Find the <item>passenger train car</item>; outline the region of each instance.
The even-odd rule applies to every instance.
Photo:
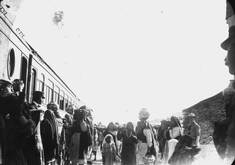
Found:
[[[46,99],[43,104],[44,108],[50,101],[54,101],[58,103],[61,110],[65,110],[66,107],[73,104],[76,108],[84,105],[82,101],[79,100],[75,94],[57,74],[53,70],[33,48],[24,38],[24,34],[19,27],[14,27],[14,21],[16,17],[14,14],[20,6],[21,0],[11,0],[5,1],[0,0],[0,78],[11,82],[15,79],[20,79],[24,82],[25,86],[24,90],[26,94],[26,98],[29,103],[32,101],[32,96],[34,91],[44,91]]]

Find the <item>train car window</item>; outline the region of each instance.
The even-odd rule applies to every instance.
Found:
[[[45,99],[46,103],[47,105],[50,101],[49,97],[50,95],[50,89],[47,85],[46,88],[46,101]]]
[[[65,91],[61,90],[60,95],[60,103],[59,106],[60,104],[60,109],[64,110],[64,92]]]
[[[36,70],[34,69],[32,69],[31,74],[30,87],[29,90],[30,88],[29,97],[30,95],[29,99],[31,103],[32,102],[33,94],[33,93],[35,90],[36,75]]]
[[[25,88],[23,89],[27,89],[26,85],[27,87],[27,80],[26,82],[27,76],[27,71],[28,63],[26,58],[24,57],[22,57],[21,64],[21,72],[20,79],[24,82]]]
[[[65,100],[65,107],[68,107],[68,100],[67,99],[63,99]]]
[[[69,106],[72,102],[72,100],[69,96]]]
[[[59,87],[55,85],[54,96],[54,101],[59,104],[60,100],[59,99],[59,95],[60,91]]]
[[[69,99],[68,101],[68,95],[66,93],[65,102],[65,107],[68,107],[69,104],[68,103]]]
[[[44,74],[40,74],[39,81],[39,91],[42,91],[43,93],[44,89],[45,79],[45,75]]]
[[[7,69],[8,77],[11,78],[13,76],[15,68],[15,52],[13,48],[11,49],[10,50],[8,55],[7,64]]]
[[[52,101],[53,101],[53,87],[54,85],[52,81],[48,79],[48,81],[47,86],[48,84],[47,89],[47,101],[48,103]]]

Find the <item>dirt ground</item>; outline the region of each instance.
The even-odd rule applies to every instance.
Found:
[[[222,165],[224,164],[222,160],[218,154],[215,148],[214,144],[210,144],[206,145],[201,145],[200,148],[201,146],[201,151],[199,153],[195,158],[194,162],[191,164],[194,165]]]
[[[226,165],[219,156],[215,149],[214,144],[210,144],[206,145],[201,145],[201,150],[197,156],[195,158],[194,163],[193,161],[192,165]],[[91,162],[94,165],[102,165],[102,160],[101,155],[102,154],[98,153],[97,158],[99,160]],[[158,161],[158,165],[161,165],[161,163],[162,162]]]

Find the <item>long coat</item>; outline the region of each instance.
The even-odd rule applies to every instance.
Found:
[[[24,94],[20,93],[19,97],[11,96],[3,98],[0,98],[0,149],[1,153],[0,158],[0,163],[4,165],[27,165],[24,155],[22,152],[23,148],[28,137],[28,136],[32,135],[34,128],[35,124],[32,120],[28,119],[27,118],[23,113],[24,109],[23,105],[24,101]],[[6,111],[9,116],[10,117],[6,118]]]
[[[28,138],[26,143],[23,149],[23,152],[28,165],[43,165],[45,164],[43,146],[41,136],[41,128],[40,130],[41,125],[40,116],[41,110],[37,110],[39,111],[35,111],[31,112],[31,115],[32,119],[36,124],[36,126],[33,134],[29,137]]]
[[[127,136],[126,130],[122,131],[119,131],[117,135],[117,139],[120,140],[122,140],[122,144],[121,159],[122,165],[136,165],[136,145],[138,142],[137,137],[131,134],[130,136]]]
[[[57,126],[56,119],[54,113],[50,110],[48,110],[45,112],[44,119],[41,124],[41,134],[43,145],[45,160],[45,162],[51,161],[58,157],[59,141],[58,131]]]

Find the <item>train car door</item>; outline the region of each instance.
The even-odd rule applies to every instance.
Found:
[[[25,93],[28,93],[26,92],[27,86],[27,72],[28,62],[26,58],[27,57],[22,56],[21,63],[21,71],[20,78],[24,83],[25,87],[24,91],[25,89]]]
[[[35,68],[32,68],[31,71],[30,85],[28,86],[30,86],[29,89],[29,102],[31,103],[33,98],[33,94],[35,90],[36,84],[36,80],[37,72]]]
[[[23,81],[25,85],[25,90],[24,88],[26,95],[26,99],[29,103],[30,102],[32,101],[32,97],[34,90],[35,92],[36,78],[36,69],[32,68],[32,62],[33,58],[32,55],[29,55],[29,59],[25,58],[27,57],[22,56],[21,67],[21,73],[20,77]]]

